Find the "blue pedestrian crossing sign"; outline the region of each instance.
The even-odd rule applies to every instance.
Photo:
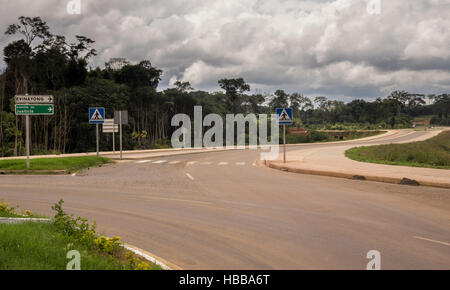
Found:
[[[97,107],[93,108],[89,108],[89,123],[92,124],[103,124],[105,119],[105,109],[100,107]]]
[[[292,109],[290,108],[278,108],[280,109],[276,109],[277,121],[278,124],[283,125],[291,125],[293,124],[293,120]]]

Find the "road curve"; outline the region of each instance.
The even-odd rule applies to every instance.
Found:
[[[126,241],[155,254],[185,269],[364,269],[369,260],[365,257],[369,250],[378,250],[381,254],[381,269],[450,269],[450,189],[416,187],[288,173],[254,166],[254,160],[260,157],[257,151],[237,150],[155,158],[123,162],[91,170],[80,176],[0,176],[0,198],[39,213],[52,214],[49,206],[64,197],[66,209],[70,212],[97,221],[100,232],[112,236],[119,235]],[[424,132],[402,131],[369,140],[350,141],[354,146],[406,141],[420,137]],[[310,144],[299,146],[290,146],[288,151],[340,144]]]

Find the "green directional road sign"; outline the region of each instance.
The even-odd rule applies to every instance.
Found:
[[[52,104],[27,104],[21,105],[17,104],[16,106],[15,104],[15,114],[18,115],[53,115],[54,113],[54,105]]]

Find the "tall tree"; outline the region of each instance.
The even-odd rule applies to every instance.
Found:
[[[393,91],[387,98],[393,101],[392,103],[396,106],[397,112],[397,116],[398,120],[400,120],[401,112],[410,98],[408,93],[407,92],[402,90],[403,91]]]
[[[290,96],[283,90],[276,90],[269,103],[269,106],[274,109],[279,108],[284,108],[289,107],[289,98]]]
[[[242,101],[243,96],[242,96],[245,92],[250,91],[250,86],[245,82],[243,78],[238,78],[234,79],[222,79],[218,81],[219,85],[225,92],[228,99],[228,106],[231,111],[235,113],[240,112]]]

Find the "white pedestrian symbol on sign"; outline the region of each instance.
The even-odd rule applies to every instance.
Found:
[[[279,121],[291,121],[291,120],[288,114],[284,108],[282,112],[279,116]]]
[[[103,120],[103,118],[98,109],[96,109],[91,118],[92,121],[99,121]]]

